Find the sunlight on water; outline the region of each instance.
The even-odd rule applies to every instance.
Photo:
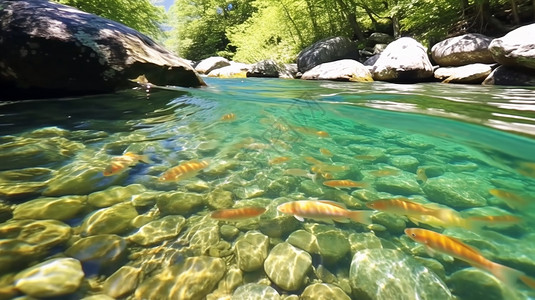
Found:
[[[277,299],[278,295],[313,295],[333,299],[479,299],[492,294],[497,299],[525,299],[535,295],[527,276],[535,276],[535,130],[534,97],[531,90],[440,84],[400,85],[381,83],[356,84],[281,80],[207,80],[209,88],[137,91],[69,100],[42,100],[0,105],[0,298],[46,295],[74,299],[105,294],[117,299],[216,299],[223,297]],[[441,245],[428,244],[432,251],[403,233],[406,228],[425,228],[441,234]],[[452,246],[459,240],[477,249],[471,255]],[[412,211],[395,205],[407,205],[406,200],[415,205]],[[503,266],[482,264],[482,257]],[[378,206],[378,199],[388,199],[386,208]]]

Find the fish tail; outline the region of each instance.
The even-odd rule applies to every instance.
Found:
[[[360,210],[356,211],[349,211],[349,218],[354,221],[360,223],[367,225],[370,225],[372,222],[371,217],[374,212],[374,211],[363,210]]]
[[[535,288],[535,279],[529,277],[522,272],[518,270],[496,263],[492,263],[492,265],[489,271],[496,277],[502,281],[507,285],[511,287],[515,286],[518,280],[520,280],[530,287]]]

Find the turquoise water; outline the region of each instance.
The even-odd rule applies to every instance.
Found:
[[[73,99],[30,101],[0,104],[0,299],[8,299],[23,295],[44,296],[39,287],[51,282],[53,298],[73,299],[106,294],[117,299],[215,299],[234,296],[235,300],[262,294],[263,299],[295,296],[330,299],[478,299],[483,295],[495,299],[526,299],[535,292],[520,281],[508,285],[483,270],[444,254],[431,253],[402,233],[405,228],[426,228],[460,240],[473,247],[485,258],[535,277],[535,184],[535,89],[433,84],[348,83],[267,79],[206,79],[209,87],[201,89],[144,89]],[[299,200],[330,200],[344,205],[347,209],[369,211],[367,201],[402,197],[418,203],[434,203],[461,213],[459,219],[474,216],[514,216],[514,222],[490,221],[483,228],[425,220],[416,224],[400,213],[374,212],[371,224],[305,218],[304,222],[276,211],[279,204]],[[210,216],[214,210],[256,206],[267,209],[262,215],[242,220],[216,220]],[[203,161],[209,165],[188,175],[184,180],[166,182],[159,179],[165,171],[182,163]],[[131,162],[115,175],[105,177],[102,171],[127,152],[146,156],[146,162]],[[350,179],[363,185],[355,188],[333,188],[322,183],[332,179]],[[35,267],[42,272],[48,264],[54,274],[63,274],[75,281],[69,288],[62,285],[66,278],[36,275]]]

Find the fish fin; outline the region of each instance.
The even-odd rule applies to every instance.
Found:
[[[374,211],[368,210],[370,211],[364,210],[361,210],[357,211],[349,211],[349,218],[354,221],[360,223],[367,225],[371,224],[372,223],[371,216],[373,215]]]
[[[308,174],[307,176],[315,183],[316,183],[317,175],[318,174]]]
[[[336,202],[337,201],[323,200],[318,200],[318,202],[326,204],[335,206],[340,208],[344,208],[345,210],[346,206],[342,203]]]
[[[420,226],[421,220],[416,216],[407,216],[408,219],[413,223],[418,226]]]
[[[304,222],[304,218],[300,216],[296,215],[293,216],[298,220],[302,222]]]
[[[523,283],[533,289],[535,289],[535,278],[525,275],[520,275],[519,278]]]
[[[150,164],[154,163],[149,157],[148,155],[141,155],[139,159],[139,161],[144,162],[142,163]]]
[[[425,249],[427,254],[431,257],[436,257],[439,253],[439,252],[430,247],[426,245],[425,244]]]
[[[334,221],[340,223],[348,223],[351,221],[347,218],[343,217],[344,218],[333,218]]]
[[[522,272],[518,270],[496,263],[492,263],[492,264],[489,270],[492,274],[503,282],[510,287],[514,287],[519,279],[520,280],[532,288],[535,288],[535,279],[529,277]]]

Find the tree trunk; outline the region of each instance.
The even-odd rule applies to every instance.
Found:
[[[396,38],[400,37],[401,33],[400,32],[400,26],[398,17],[395,14],[393,17],[392,15],[392,19],[393,33],[394,37]]]
[[[518,13],[518,8],[515,0],[510,0],[511,4],[512,12],[514,23],[514,25],[519,25],[520,23],[520,21]]]

